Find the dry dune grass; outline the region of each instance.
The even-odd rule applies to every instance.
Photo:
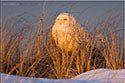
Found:
[[[26,20],[21,20],[20,15],[14,17],[19,21],[12,20],[14,19],[12,18],[6,18],[2,24],[1,25],[1,52],[0,50],[1,56],[1,72],[4,73],[12,74],[17,75],[31,77],[40,77],[40,78],[44,77],[54,79],[70,78],[80,74],[87,71],[94,69],[101,68],[118,69],[122,69],[124,66],[123,58],[124,54],[124,46],[123,37],[119,36],[119,33],[123,32],[123,26],[121,26],[120,18],[123,17],[119,14],[115,16],[113,15],[108,15],[104,17],[100,17],[100,20],[97,27],[96,23],[91,25],[90,30],[93,31],[93,36],[91,36],[91,41],[87,42],[86,44],[82,42],[80,42],[80,47],[76,50],[71,51],[63,50],[62,50],[56,46],[55,42],[51,34],[51,28],[49,28],[49,22],[43,21],[47,19],[45,19],[45,13],[43,13],[41,22],[39,22],[36,26],[35,22],[31,22],[30,24],[26,22],[20,26],[17,26],[21,23]],[[99,33],[103,35],[104,42],[103,40],[100,45],[99,41],[95,40],[95,36]],[[86,21],[85,26],[87,26],[87,22],[89,21]],[[96,27],[96,29],[93,28]],[[117,28],[116,30],[114,29]]]

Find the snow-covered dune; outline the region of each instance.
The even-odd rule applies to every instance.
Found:
[[[43,78],[31,78],[18,76],[3,74],[2,72],[1,77],[1,83],[125,83],[125,69],[118,70],[104,69],[95,69],[97,70],[92,70],[88,72],[83,73],[73,78],[69,79],[62,79],[60,80],[56,79],[58,80]]]
[[[82,80],[94,83],[125,83],[125,69],[118,70],[104,69],[95,69],[97,70],[92,70],[88,72],[83,73],[71,79],[76,80]]]

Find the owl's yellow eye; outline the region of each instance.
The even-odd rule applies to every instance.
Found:
[[[62,19],[65,20],[67,20],[67,18]]]

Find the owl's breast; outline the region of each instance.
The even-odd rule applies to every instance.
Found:
[[[72,34],[72,27],[70,27],[66,25],[54,25],[52,28],[52,34],[54,38],[54,39],[59,47],[64,48],[67,48],[68,45],[71,50],[74,40],[74,36]],[[65,47],[65,46],[66,46],[67,47]]]
[[[52,29],[52,32],[55,33],[60,34],[61,33],[70,34],[72,32],[72,28],[67,25],[54,25]]]

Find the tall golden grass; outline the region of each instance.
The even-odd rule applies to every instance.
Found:
[[[11,18],[6,17],[4,21],[2,22],[1,27],[1,51],[0,49],[1,57],[1,72],[4,73],[17,75],[31,77],[44,77],[54,79],[70,78],[90,70],[99,68],[120,69],[124,68],[124,60],[123,62],[124,54],[124,38],[120,35],[119,34],[123,31],[124,27],[120,24],[122,24],[121,19],[122,15],[120,14],[114,15],[110,14],[103,17],[98,17],[101,19],[100,20],[90,26],[90,30],[93,31],[93,36],[91,36],[91,40],[85,44],[86,43],[80,42],[80,47],[76,50],[70,51],[62,50],[56,46],[55,42],[51,34],[50,21],[47,19],[45,19],[46,13],[45,15],[45,11],[42,15],[42,20],[37,23],[34,21],[30,22],[30,23],[25,21],[25,17],[23,18],[19,18],[24,16],[22,15],[18,15]],[[95,40],[95,36],[99,34],[101,34],[103,40]],[[86,21],[85,26],[88,26],[88,21]],[[25,23],[20,25],[21,22],[25,22]]]

